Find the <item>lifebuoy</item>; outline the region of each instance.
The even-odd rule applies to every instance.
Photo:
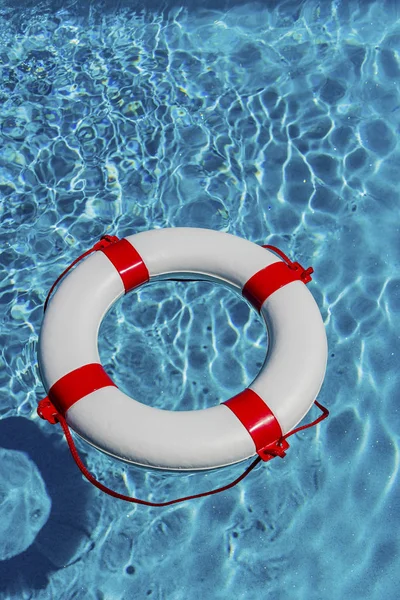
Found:
[[[327,359],[327,341],[321,314],[313,297],[305,285],[310,279],[310,269],[305,270],[297,263],[287,263],[269,250],[231,234],[196,228],[175,228],[147,231],[119,240],[115,238],[102,245],[65,277],[49,303],[39,336],[39,367],[49,400],[74,431],[99,450],[127,462],[168,470],[202,470],[226,466],[258,454],[262,457],[281,437],[291,431],[311,408],[323,382]],[[263,315],[269,332],[269,346],[266,360],[257,377],[247,389],[220,405],[202,410],[175,412],[147,406],[131,398],[118,389],[102,367],[97,346],[98,330],[103,317],[114,302],[128,291],[156,278],[173,278],[183,275],[196,279],[210,278],[235,288]]]

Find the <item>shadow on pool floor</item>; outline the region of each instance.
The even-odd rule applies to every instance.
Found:
[[[0,421],[0,447],[25,452],[38,468],[46,486],[52,505],[51,511],[47,522],[38,534],[30,547],[17,556],[0,562],[0,592],[17,592],[16,588],[41,589],[47,587],[49,574],[54,571],[80,560],[82,554],[90,550],[94,543],[89,536],[99,517],[99,504],[93,501],[93,489],[85,483],[71,458],[67,448],[60,447],[60,439],[56,436],[48,437],[43,434],[35,423],[23,417],[12,417]]]

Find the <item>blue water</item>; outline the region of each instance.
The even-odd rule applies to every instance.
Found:
[[[171,600],[218,599],[325,600],[398,598],[399,575],[399,326],[400,298],[399,258],[400,8],[396,1],[279,2],[148,2],[144,8],[131,2],[1,2],[0,7],[0,460],[0,599]],[[57,275],[104,233],[125,235],[154,228],[186,225],[215,228],[261,243],[272,243],[316,272],[310,288],[322,312],[330,346],[327,374],[319,399],[332,411],[329,420],[294,437],[287,457],[258,467],[241,485],[221,495],[163,509],[136,507],[107,497],[84,480],[71,459],[61,432],[38,418],[35,406],[44,393],[38,374],[36,351],[46,293]],[[263,324],[249,307],[230,291],[210,284],[170,282],[149,286],[121,300],[106,317],[100,332],[100,356],[116,383],[143,402],[175,410],[211,406],[243,389],[256,375],[265,357],[267,339]],[[96,476],[118,490],[159,501],[221,485],[239,475],[244,465],[206,474],[174,475],[129,468],[77,441],[83,457]]]

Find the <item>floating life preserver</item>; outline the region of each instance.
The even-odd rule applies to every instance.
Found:
[[[271,449],[278,454],[284,454],[284,447],[276,443],[289,433],[311,408],[323,382],[327,359],[327,342],[324,326],[318,306],[305,284],[310,281],[312,269],[303,269],[299,264],[283,260],[266,248],[227,233],[195,228],[175,228],[147,231],[121,239],[109,237],[94,247],[94,252],[65,277],[50,302],[44,318],[39,340],[39,367],[48,396],[38,413],[51,421],[52,415],[62,414],[70,427],[94,447],[116,458],[140,465],[169,470],[204,470],[233,464],[257,454],[262,458],[270,457]],[[186,277],[193,279],[209,279],[229,285],[239,291],[264,317],[269,335],[269,346],[266,360],[258,375],[249,387],[231,399],[211,408],[191,411],[172,411],[151,407],[136,401],[118,389],[102,367],[98,353],[97,338],[101,321],[113,303],[124,294],[150,280]]]

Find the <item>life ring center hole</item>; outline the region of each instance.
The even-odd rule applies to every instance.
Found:
[[[115,303],[103,320],[99,333],[99,350],[101,361],[106,371],[121,390],[136,400],[145,404],[169,410],[194,410],[216,405],[245,389],[255,378],[263,365],[267,351],[267,331],[262,318],[234,291],[221,284],[205,281],[174,281],[165,280],[150,283],[131,292]]]

